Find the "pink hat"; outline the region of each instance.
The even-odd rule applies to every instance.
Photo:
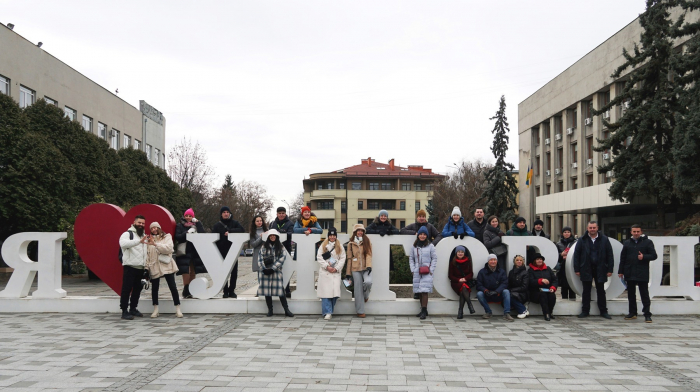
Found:
[[[193,217],[195,217],[195,216],[194,212],[192,208],[188,208],[190,209],[186,210],[183,216],[189,215]]]

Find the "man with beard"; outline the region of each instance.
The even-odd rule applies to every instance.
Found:
[[[140,293],[142,289],[141,280],[144,275],[147,253],[147,244],[149,236],[145,234],[145,218],[141,215],[137,215],[134,220],[133,225],[124,233],[120,236],[119,243],[122,253],[123,275],[120,303],[122,314],[121,318],[127,320],[133,320],[134,316],[139,317],[144,317],[137,309]]]
[[[269,224],[269,229],[273,229],[277,230],[280,234],[287,233],[287,239],[282,243],[287,251],[291,256],[292,250],[292,241],[291,239],[294,227],[294,225],[289,219],[286,213],[285,207],[277,207],[277,215],[276,219]],[[291,294],[289,282],[285,290],[285,295],[287,298],[291,298]]]
[[[421,209],[416,214],[416,222],[412,224],[406,226],[400,230],[400,234],[416,235],[419,229],[424,226],[428,229],[428,240],[432,242],[435,247],[441,238],[440,234],[436,228],[432,224],[428,223],[427,219],[427,215],[426,211]]]
[[[487,223],[484,218],[485,214],[483,208],[479,207],[474,210],[474,219],[468,222],[467,225],[471,228],[475,235],[475,238],[483,244],[484,242],[484,232],[486,228]]]
[[[584,318],[589,316],[592,285],[594,280],[597,293],[597,302],[601,318],[612,319],[608,313],[606,303],[606,294],[604,286],[608,278],[612,276],[614,265],[614,257],[612,247],[608,237],[599,232],[599,227],[597,221],[590,221],[587,226],[587,232],[577,241],[574,253],[574,267],[576,275],[579,276],[583,285],[582,302],[582,311],[578,318]]]
[[[220,210],[220,221],[215,224],[212,229],[212,232],[218,233],[220,237],[216,244],[219,251],[223,259],[225,259],[232,245],[228,238],[229,233],[243,233],[246,231],[239,222],[233,219],[229,207],[223,206]],[[238,262],[236,262],[230,276],[230,286],[228,280],[228,278],[223,290],[223,298],[237,298],[235,291],[237,282],[238,268]]]
[[[539,236],[544,237],[548,239],[550,239],[550,235],[546,234],[544,230],[543,231],[544,222],[540,219],[536,219],[534,222],[534,226],[532,231],[532,235],[535,236]]]

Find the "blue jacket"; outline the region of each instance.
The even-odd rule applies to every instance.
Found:
[[[449,236],[453,236],[455,231],[458,235],[465,234],[475,238],[475,234],[469,226],[465,223],[462,217],[456,224],[450,216],[449,222],[444,226],[442,232],[442,236],[445,238]]]
[[[495,271],[491,272],[487,262],[479,272],[477,278],[477,291],[483,291],[486,289],[490,291],[496,291],[500,295],[502,295],[503,290],[507,288],[508,278],[505,270],[497,266]]]
[[[311,229],[311,233],[314,234],[322,234],[323,230],[318,222],[315,222],[313,226],[308,227],[304,227],[301,222],[301,218],[300,218],[294,223],[293,233],[301,234],[305,233],[308,229]],[[312,214],[312,216],[316,216],[313,213]]]

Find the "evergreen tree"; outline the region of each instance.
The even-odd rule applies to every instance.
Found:
[[[234,189],[234,184],[232,180],[232,176],[229,174],[228,173],[225,177],[225,179],[224,183],[222,187],[223,190],[231,191],[231,193]]]
[[[671,152],[674,142],[675,114],[678,108],[678,98],[674,89],[671,64],[674,56],[672,36],[673,24],[669,17],[671,2],[662,0],[647,0],[647,9],[639,18],[643,31],[640,38],[640,45],[635,44],[632,54],[623,48],[623,55],[626,60],[612,75],[612,79],[618,79],[629,69],[629,77],[621,93],[601,109],[592,111],[595,116],[616,106],[625,103],[630,107],[616,123],[610,123],[603,118],[603,124],[608,127],[611,136],[607,139],[597,139],[598,146],[593,149],[599,152],[608,150],[612,152],[614,159],[597,168],[599,173],[614,172],[615,180],[608,191],[612,199],[627,202],[642,196],[652,196],[656,201],[657,229],[666,228],[665,214],[668,205],[679,203],[678,195],[673,185],[673,173],[675,161]]]
[[[498,217],[501,222],[507,222],[513,220],[517,217],[515,210],[519,207],[516,198],[519,191],[515,179],[512,174],[515,168],[513,164],[505,161],[506,154],[508,149],[509,135],[509,127],[506,115],[506,105],[505,98],[503,95],[500,100],[499,108],[495,116],[490,118],[490,120],[496,120],[493,131],[494,137],[493,144],[491,150],[496,160],[496,164],[487,171],[485,175],[487,186],[479,199],[470,205],[473,207],[479,203],[486,202],[485,211],[489,215],[494,215]]]

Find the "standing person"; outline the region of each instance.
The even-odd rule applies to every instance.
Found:
[[[175,239],[178,243],[176,255],[176,261],[178,269],[177,275],[182,275],[184,287],[182,294],[182,298],[192,298],[189,289],[189,285],[196,277],[196,273],[206,273],[207,271],[195,247],[191,242],[187,241],[187,233],[205,233],[203,225],[196,219],[192,207],[183,213],[183,217],[176,227]]]
[[[440,233],[432,224],[428,223],[427,219],[427,215],[426,211],[421,209],[416,214],[416,222],[406,226],[400,230],[400,234],[416,235],[418,231],[421,227],[426,227],[428,231],[428,239],[436,246],[440,239]]]
[[[483,232],[483,242],[489,253],[496,254],[498,258],[498,266],[504,270],[507,270],[506,261],[508,248],[503,244],[501,239],[505,234],[500,229],[500,223],[498,217],[494,216],[491,216],[484,221],[487,223]]]
[[[317,261],[320,265],[318,278],[317,293],[322,303],[322,313],[325,320],[331,320],[335,305],[341,294],[341,272],[345,264],[346,258],[346,253],[341,244],[337,239],[337,229],[333,227],[329,229],[327,237],[322,243],[317,252]]]
[[[175,274],[178,270],[176,263],[172,256],[174,250],[174,246],[172,238],[170,234],[164,232],[158,222],[152,222],[149,227],[151,232],[147,244],[147,256],[146,267],[150,276],[152,292],[152,301],[154,308],[151,318],[155,318],[159,316],[158,304],[159,306],[158,295],[160,278],[164,277],[172,296],[176,310],[176,317],[180,318],[183,317],[180,307],[180,301],[175,280]]]
[[[139,317],[143,317],[137,308],[142,288],[141,280],[144,276],[144,269],[146,264],[147,252],[147,245],[148,237],[145,233],[145,217],[137,214],[131,227],[120,236],[119,243],[122,254],[121,260],[123,265],[123,277],[120,301],[120,307],[122,311],[121,319],[133,320],[134,316]]]
[[[506,232],[506,236],[530,236],[533,234],[528,231],[525,217],[517,217],[512,226],[511,229]],[[526,262],[529,266],[534,260],[534,254],[536,253],[533,247],[527,245],[526,250]]]
[[[261,215],[256,215],[251,222],[249,234],[250,234],[249,247],[253,249],[252,266],[252,270],[255,272],[259,271],[259,267],[258,262],[259,251],[263,244],[262,236],[264,232],[268,232],[268,228]]]
[[[643,308],[642,310],[647,324],[652,322],[650,308],[650,299],[648,287],[649,277],[649,263],[658,258],[653,242],[645,236],[644,236],[640,225],[635,224],[631,226],[631,232],[632,238],[626,240],[623,245],[618,272],[619,277],[625,279],[627,284],[629,307],[629,314],[625,316],[625,320],[637,319],[636,287],[638,287],[640,292]]]
[[[544,319],[548,321],[554,318],[553,314],[553,310],[556,303],[556,291],[558,286],[557,275],[544,263],[545,257],[538,253],[534,257],[534,262],[530,267],[529,271],[530,299],[536,303],[540,303]]]
[[[529,312],[525,305],[528,301],[529,281],[528,270],[526,266],[524,257],[520,255],[515,255],[513,263],[514,263],[513,267],[508,276],[508,287],[511,297],[511,303],[518,313],[517,318],[522,319],[528,316]]]
[[[465,303],[467,304],[470,314],[474,314],[475,310],[472,304],[470,296],[472,289],[476,287],[476,281],[473,277],[473,267],[471,259],[468,255],[465,247],[460,245],[455,248],[454,254],[451,259],[449,264],[448,273],[452,289],[459,295],[459,306],[457,319],[463,319],[463,310]]]
[[[280,233],[286,233],[287,237],[283,244],[285,248],[290,255],[292,254],[292,234],[294,231],[294,223],[290,221],[286,213],[286,208],[281,206],[277,208],[276,219],[269,224],[269,229],[276,229]],[[290,284],[288,284],[285,289],[285,294],[286,298],[291,298]]]
[[[398,234],[401,232],[397,228],[393,226],[389,220],[388,216],[388,212],[385,210],[381,210],[378,215],[371,224],[367,227],[366,234],[379,234],[380,236]]]
[[[232,245],[228,238],[229,233],[244,233],[245,231],[242,225],[237,221],[232,218],[231,210],[226,205],[220,208],[220,221],[215,224],[212,229],[212,233],[219,233],[219,239],[216,243],[218,249],[223,259],[225,259]],[[235,291],[237,285],[238,267],[238,261],[236,261],[230,276],[230,286],[228,277],[226,278],[223,290],[223,298],[237,298]]]
[[[294,225],[293,232],[299,234],[304,234],[308,236],[310,234],[322,234],[323,230],[317,220],[317,217],[313,214],[308,206],[304,206],[301,210],[301,215],[297,221]]]
[[[533,236],[539,236],[544,237],[548,239],[550,239],[550,235],[546,234],[543,229],[544,223],[541,219],[538,219],[534,221],[534,223],[532,233]]]
[[[510,292],[507,288],[508,280],[506,271],[498,267],[497,257],[493,254],[489,254],[487,262],[477,275],[477,297],[480,303],[483,307],[485,311],[483,318],[488,319],[492,317],[492,312],[487,302],[502,302],[504,309],[504,320],[510,322],[514,321],[510,314]]]
[[[437,264],[437,257],[435,247],[428,239],[428,231],[426,227],[421,227],[418,231],[417,237],[409,255],[409,262],[411,270],[413,274],[413,292],[420,294],[421,310],[419,316],[421,320],[425,319],[428,315],[427,310],[428,296],[433,290],[433,274]]]
[[[460,240],[467,236],[475,237],[474,233],[471,229],[464,221],[461,211],[458,206],[455,206],[451,214],[451,219],[448,220],[441,233],[443,238],[447,237],[452,236],[457,239],[459,235]]]
[[[614,257],[611,244],[608,237],[598,231],[599,227],[596,221],[590,221],[587,226],[587,232],[579,239],[575,248],[574,257],[574,267],[576,275],[579,276],[583,284],[582,303],[582,313],[577,317],[582,318],[588,317],[590,310],[591,292],[593,280],[596,282],[597,302],[601,317],[611,319],[607,310],[604,284],[612,274],[614,267]]]
[[[483,208],[477,207],[474,212],[474,219],[468,222],[467,225],[471,228],[475,235],[475,238],[484,244],[484,232],[488,224],[486,219],[484,219],[485,214]]]
[[[372,285],[371,271],[372,273],[372,247],[369,238],[365,236],[365,227],[361,224],[356,224],[353,228],[353,232],[347,247],[346,279],[353,281],[355,304],[357,314],[359,318],[365,318],[364,304],[368,301]]]
[[[566,274],[566,259],[570,249],[576,241],[571,228],[567,226],[562,229],[562,234],[560,240],[556,244],[559,254],[559,261],[558,259],[559,268],[557,272],[557,276],[561,292],[562,299],[568,299],[574,301],[576,298],[576,294],[570,286]]]
[[[258,296],[264,296],[268,310],[267,317],[273,316],[273,307],[272,296],[278,296],[283,307],[286,317],[294,317],[294,315],[289,309],[287,300],[284,294],[284,281],[282,268],[286,259],[286,255],[277,230],[272,229],[267,232],[267,238],[259,252],[258,261],[259,266],[258,279],[259,284],[258,291]]]

